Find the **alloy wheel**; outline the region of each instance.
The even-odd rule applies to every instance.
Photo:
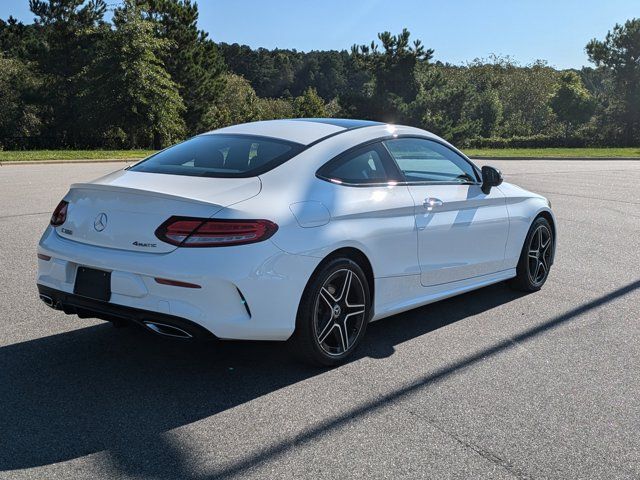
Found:
[[[551,232],[546,225],[539,225],[531,237],[528,252],[528,266],[529,278],[534,285],[539,285],[544,282],[549,272],[551,262],[553,245]]]
[[[329,276],[320,289],[316,299],[314,315],[314,330],[317,343],[326,354],[333,356],[338,356],[344,354],[353,346],[359,335],[365,322],[366,309],[366,296],[364,287],[358,275],[349,269],[339,269]]]

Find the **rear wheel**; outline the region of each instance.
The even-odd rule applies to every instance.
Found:
[[[358,264],[347,258],[337,258],[330,261],[316,273],[305,289],[298,311],[296,330],[291,340],[291,344],[296,354],[304,360],[317,365],[330,366],[339,364],[353,352],[363,337],[369,320],[371,303],[369,286],[364,273]]]
[[[542,217],[538,217],[531,226],[525,240],[517,268],[517,276],[509,282],[512,287],[519,290],[530,292],[539,290],[547,280],[550,269],[553,256],[554,243],[553,230],[548,220]]]

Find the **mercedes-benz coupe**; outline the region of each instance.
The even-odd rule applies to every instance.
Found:
[[[315,364],[334,365],[348,357],[361,341],[369,322],[504,280],[524,291],[536,291],[545,283],[554,259],[557,226],[548,200],[502,180],[501,172],[488,166],[478,168],[461,152],[438,136],[417,128],[367,121],[332,119],[297,119],[256,122],[228,127],[197,136],[92,182],[74,184],[57,207],[39,244],[37,281],[40,298],[50,306],[84,318],[97,318],[119,323],[133,322],[157,334],[186,339],[207,338],[288,341],[297,353]]]

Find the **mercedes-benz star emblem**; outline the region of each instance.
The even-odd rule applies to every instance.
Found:
[[[101,213],[95,218],[94,222],[94,226],[95,230],[99,232],[103,231],[106,227],[108,219],[107,215],[105,213]]]

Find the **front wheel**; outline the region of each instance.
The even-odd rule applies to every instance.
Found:
[[[298,356],[315,365],[332,366],[340,363],[353,352],[363,337],[369,320],[371,303],[369,286],[365,274],[357,263],[347,258],[337,258],[330,261],[315,274],[305,289],[298,311],[296,330],[291,340],[291,345]]]
[[[554,245],[553,230],[548,220],[542,217],[538,217],[532,224],[526,237],[516,271],[518,275],[509,282],[512,287],[516,289],[528,292],[538,291],[544,284],[548,277],[554,253]]]

